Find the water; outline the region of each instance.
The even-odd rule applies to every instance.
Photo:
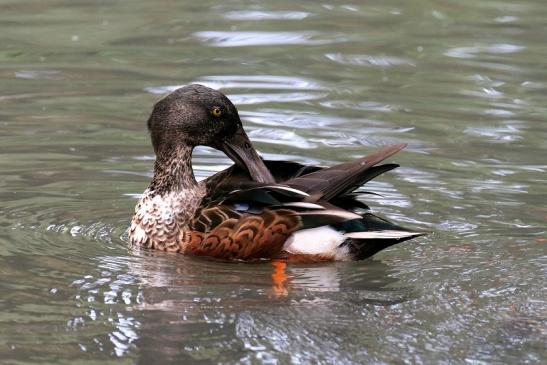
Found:
[[[327,4],[287,1],[226,2],[12,1],[1,0],[0,5],[0,297],[0,360],[1,364],[218,363],[401,363],[538,364],[547,362],[546,258],[547,82],[546,7],[543,1],[381,1]],[[249,134],[265,157],[328,164],[361,156],[386,143],[405,142],[410,146],[392,159],[403,166],[366,186],[383,196],[363,196],[375,212],[410,227],[434,232],[429,236],[398,245],[363,262],[286,267],[284,281],[276,286],[271,276],[282,278],[284,272],[270,264],[226,264],[162,253],[131,251],[124,237],[137,198],[151,177],[153,154],[144,124],[154,102],[170,89],[196,81],[223,90],[237,104]],[[203,148],[195,155],[196,174],[202,179],[230,163],[221,153]]]

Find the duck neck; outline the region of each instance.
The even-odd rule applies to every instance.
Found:
[[[192,165],[192,153],[193,147],[184,145],[172,148],[167,151],[158,151],[154,167],[154,176],[150,184],[149,189],[155,193],[162,195],[169,192],[175,192],[187,190],[192,190],[197,188],[198,184],[194,176]]]

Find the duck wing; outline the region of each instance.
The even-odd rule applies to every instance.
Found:
[[[214,187],[223,186],[225,190],[236,189],[243,187],[258,186],[258,184],[252,180],[247,170],[244,169],[235,164],[207,178],[204,182],[207,188]],[[265,165],[270,171],[277,183],[282,183],[293,178],[308,174],[325,168],[325,167],[313,165],[304,165],[299,162],[271,160],[264,160]]]
[[[306,192],[314,192],[315,199],[319,199],[330,200],[338,196],[348,193],[377,176],[399,166],[395,164],[390,164],[374,166],[406,147],[406,144],[395,144],[383,148],[377,152],[368,156],[351,161],[315,171],[285,181],[285,184]]]
[[[353,260],[364,259],[389,246],[424,234],[411,231],[369,213],[357,214],[321,199],[314,202],[308,201],[311,195],[305,192],[283,185],[263,185],[249,188],[225,192],[221,199],[216,201],[204,200],[186,231],[183,245],[185,253],[228,260],[250,260],[284,258],[294,261],[307,262],[330,260]]]
[[[355,199],[349,193],[377,176],[400,166],[396,164],[375,165],[405,147],[404,143],[386,147],[374,154],[352,161],[329,167],[325,167],[314,165],[305,165],[290,161],[263,160],[265,164],[272,174],[277,183],[291,186],[306,192],[312,192],[325,200],[335,199],[347,201]],[[207,178],[204,183],[208,191],[216,191],[221,186],[221,191],[247,188],[261,185],[253,181],[247,171],[236,165],[232,166]]]
[[[252,179],[246,170],[235,164],[209,177],[203,181],[207,191],[206,202],[221,200],[226,192],[263,186],[263,184],[257,182]],[[286,181],[296,177],[323,169],[324,167],[312,165],[304,165],[296,162],[286,161],[264,160],[265,164],[272,174],[278,184],[282,184]]]
[[[185,234],[185,253],[231,260],[249,260],[280,257],[286,240],[296,231],[340,224],[350,220],[361,219],[360,215],[335,206],[325,201],[319,201],[314,203],[306,202],[309,194],[287,186],[279,185],[264,185],[226,192],[221,198],[215,201],[208,199],[203,201]]]
[[[295,261],[342,260],[357,260],[366,258],[390,246],[426,234],[406,229],[370,213],[356,214],[359,209],[369,209],[365,204],[357,200],[353,190],[379,175],[396,168],[397,164],[377,164],[403,149],[405,144],[388,146],[373,154],[356,160],[326,168],[285,161],[265,161],[276,180],[283,183],[266,185],[252,181],[245,171],[235,165],[214,175],[205,181],[208,193],[192,226],[195,244],[191,246],[195,254],[227,259],[239,259],[243,260],[282,257]]]

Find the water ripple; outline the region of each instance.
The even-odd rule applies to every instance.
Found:
[[[325,128],[331,125],[345,123],[346,119],[334,116],[326,115],[321,115],[315,112],[304,112],[287,109],[280,110],[276,109],[262,109],[258,111],[241,111],[240,116],[244,119],[258,125],[267,126],[273,126],[284,127],[289,126],[292,128],[302,129],[313,128]]]
[[[43,79],[52,80],[61,78],[61,70],[22,70],[15,72],[15,77],[25,79]]]
[[[476,58],[478,54],[505,54],[516,53],[521,51],[526,47],[512,44],[498,43],[500,44],[486,45],[480,45],[468,47],[460,47],[452,48],[445,52],[444,54],[449,57],[460,58],[468,59],[469,58]]]
[[[505,181],[501,180],[489,179],[469,179],[468,182],[472,192],[476,193],[480,193],[484,191],[487,191],[491,193],[497,193],[504,196],[508,194],[523,194],[527,193],[528,184],[520,184],[516,183],[510,184]]]
[[[196,38],[205,43],[215,47],[237,47],[260,46],[285,45],[323,45],[340,42],[343,40],[335,37],[321,38],[319,32],[311,31],[294,32],[284,31],[275,32],[271,31],[202,31],[193,33]]]
[[[253,22],[261,20],[301,20],[308,17],[312,14],[308,12],[296,11],[262,11],[244,10],[242,11],[230,11],[224,14],[224,17],[230,20],[247,21],[251,21]]]
[[[464,131],[464,133],[474,136],[483,137],[489,138],[492,142],[511,142],[523,139],[522,138],[522,127],[519,125],[511,124],[507,124],[503,126],[467,127]]]
[[[251,104],[293,102],[305,101],[317,99],[326,96],[326,88],[319,83],[312,80],[296,77],[292,77],[268,75],[218,75],[199,78],[193,82],[217,89],[244,89],[267,90],[280,90],[280,92],[274,93],[247,93],[243,94],[233,93],[229,93],[229,97],[235,105]],[[153,94],[164,94],[173,91],[185,85],[168,85],[164,86],[157,86],[147,87],[143,90]]]
[[[384,67],[395,66],[416,66],[413,62],[407,59],[397,57],[389,56],[374,56],[363,54],[351,54],[333,53],[329,53],[324,56],[334,62],[346,65],[359,65],[380,66]]]
[[[380,102],[370,101],[355,102],[344,100],[328,100],[320,103],[320,105],[328,108],[339,109],[344,109],[344,108],[356,110],[362,110],[380,112],[405,111],[410,111],[402,106],[397,105],[385,104]]]
[[[196,82],[205,84],[210,87],[215,89],[226,88],[250,88],[254,89],[283,90],[291,89],[292,90],[326,90],[327,88],[314,80],[293,76],[261,75],[213,75],[209,76],[204,76],[197,79]]]
[[[260,142],[274,144],[281,144],[289,146],[293,146],[299,148],[305,149],[309,149],[317,147],[317,144],[311,143],[305,138],[298,135],[294,132],[285,130],[277,129],[269,129],[261,128],[259,129],[254,129],[248,133],[251,139],[256,142]]]

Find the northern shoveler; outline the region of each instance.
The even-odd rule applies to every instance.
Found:
[[[290,161],[263,161],[256,152],[244,130],[236,108],[223,93],[200,85],[190,85],[178,89],[156,103],[147,124],[156,156],[152,181],[138,202],[129,232],[130,244],[146,248],[230,260],[284,259],[291,261],[357,260],[366,258],[387,247],[424,234],[403,228],[370,213],[367,206],[355,199],[354,190],[375,177],[399,166],[395,164],[377,164],[404,148],[404,144],[390,145],[369,156],[330,167],[307,166]],[[199,145],[209,146],[222,151],[236,164],[200,182],[196,182],[191,165],[192,150]]]

